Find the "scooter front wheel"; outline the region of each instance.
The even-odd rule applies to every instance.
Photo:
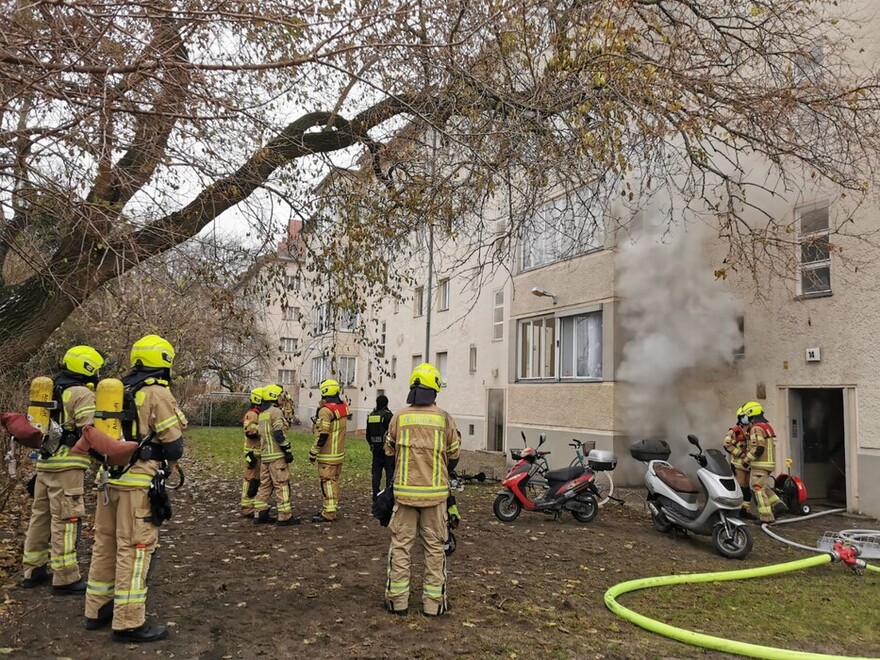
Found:
[[[512,522],[519,516],[522,510],[522,506],[518,499],[511,493],[502,493],[497,496],[493,505],[493,511],[495,516],[500,520],[504,522]]]
[[[717,551],[724,557],[734,559],[743,559],[752,551],[753,540],[750,530],[744,525],[730,525],[730,531],[728,534],[728,526],[720,523],[714,526],[712,537],[713,544]]]

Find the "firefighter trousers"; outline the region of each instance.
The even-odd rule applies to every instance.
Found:
[[[769,487],[769,470],[758,468],[750,468],[750,487],[753,493],[753,501],[756,506],[759,519],[763,522],[773,522],[775,518],[773,511],[774,506],[781,501],[774,491]]]
[[[258,457],[252,464],[245,463],[244,475],[242,487],[241,500],[241,514],[248,517],[254,513],[254,502],[259,489],[261,477],[261,461]]]
[[[752,498],[752,492],[750,486],[750,471],[742,467],[741,465],[734,463],[733,466],[735,478],[742,491],[743,497],[743,502],[740,508],[745,512],[750,512],[750,505]]]
[[[338,513],[338,505],[340,497],[339,478],[342,468],[342,464],[326,464],[318,463],[318,470],[323,501],[322,504],[322,513],[323,517],[329,520],[336,520]]]
[[[98,618],[99,608],[113,600],[113,630],[124,630],[138,627],[144,623],[147,592],[147,578],[152,557],[158,543],[159,528],[150,521],[151,509],[146,488],[123,490],[108,486],[98,494],[95,523],[95,540],[86,593],[85,614],[87,618]]]
[[[395,464],[395,458],[392,456],[387,456],[384,451],[384,445],[371,446],[372,454],[371,476],[372,478],[372,495],[374,500],[382,488],[382,476],[385,475],[385,488],[389,487],[393,482],[393,476]]]
[[[437,615],[447,610],[446,587],[447,575],[444,545],[447,535],[447,509],[445,503],[424,507],[416,507],[400,504],[395,504],[389,527],[391,534],[385,592],[386,606],[395,611],[408,609],[410,586],[411,551],[417,537],[421,539],[424,555],[424,575],[422,591],[423,611],[429,615]]]
[[[260,471],[260,487],[253,501],[253,510],[258,513],[269,508],[269,497],[274,493],[276,502],[279,522],[292,518],[292,511],[289,468],[284,459],[280,458],[270,462],[262,461]]]
[[[24,577],[29,579],[36,568],[50,564],[53,576],[53,585],[62,586],[74,583],[81,579],[76,550],[85,511],[83,498],[84,469],[69,469],[56,472],[38,471],[35,486],[35,493],[30,521],[24,545],[23,561]]]

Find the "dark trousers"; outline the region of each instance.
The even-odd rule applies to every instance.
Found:
[[[371,447],[372,451],[372,466],[371,470],[372,480],[372,493],[374,500],[381,489],[382,474],[385,473],[385,486],[386,488],[392,484],[395,462],[394,457],[385,455],[383,446],[379,444],[379,447]]]

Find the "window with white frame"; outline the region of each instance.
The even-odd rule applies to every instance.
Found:
[[[797,223],[799,248],[798,261],[798,293],[803,296],[829,295],[832,291],[831,278],[829,205],[799,209],[797,213]]]
[[[560,347],[559,366],[559,378],[564,379],[602,379],[602,311],[594,312],[559,318]]]
[[[356,329],[358,318],[357,312],[353,310],[342,309],[339,313],[339,330],[345,332],[352,332]]]
[[[385,352],[387,324],[383,321],[380,325],[380,329],[379,338],[377,344],[377,357],[384,357]]]
[[[279,369],[277,372],[277,384],[282,385],[287,385],[292,384],[296,382],[296,371],[291,369]]]
[[[438,352],[436,355],[436,367],[440,373],[441,377],[441,386],[446,387],[447,383],[448,361],[448,352]]]
[[[499,340],[504,338],[504,290],[502,289],[494,292],[493,311],[493,340]]]
[[[298,341],[296,338],[285,337],[281,337],[280,342],[281,343],[280,348],[281,352],[286,354],[295,353],[297,349]]]
[[[325,380],[329,371],[329,356],[320,356],[312,359],[311,382],[311,387],[318,387],[323,380]]]
[[[301,278],[299,274],[294,275],[288,275],[284,276],[284,286],[286,290],[295,292],[300,290],[301,286]]]
[[[563,195],[549,201],[537,209],[533,217],[527,222],[521,242],[520,270],[528,270],[540,267],[600,248],[604,245],[604,226],[601,218],[598,214],[591,212],[590,191],[584,190]]]
[[[320,335],[330,331],[329,305],[324,303],[315,308],[314,314],[315,316],[315,334]]]
[[[438,285],[437,293],[438,307],[438,311],[445,311],[449,309],[449,298],[450,282],[448,278],[439,280]]]
[[[344,385],[350,385],[354,383],[356,374],[356,357],[352,356],[343,356],[338,358],[339,372],[339,382]]]
[[[413,370],[419,365],[423,363],[423,359],[421,354],[416,354],[412,356],[412,365],[411,370]]]
[[[518,371],[518,379],[551,379],[556,377],[555,358],[556,353],[555,338],[556,319],[550,316],[520,321],[518,325],[519,341]]]
[[[397,375],[397,358],[396,356],[392,356],[390,367],[391,377],[396,379]]]
[[[424,313],[424,287],[420,286],[414,289],[413,312],[414,317],[422,316]]]
[[[735,358],[743,357],[745,354],[745,341],[744,332],[745,318],[743,315],[739,315],[737,318],[738,329],[740,341],[739,346],[735,349],[733,354]]]
[[[474,374],[477,370],[477,347],[475,344],[471,344],[469,350],[469,373]]]
[[[282,309],[282,320],[287,321],[298,321],[300,318],[300,307],[291,307],[289,306]]]

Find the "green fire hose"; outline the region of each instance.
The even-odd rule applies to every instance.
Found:
[[[815,556],[791,562],[755,568],[721,572],[650,577],[620,583],[610,588],[604,595],[604,603],[615,614],[647,630],[691,645],[744,656],[782,660],[809,659],[814,660],[845,659],[852,660],[851,656],[837,656],[789,650],[730,640],[683,629],[646,617],[623,606],[615,600],[621,595],[638,590],[664,586],[749,579],[791,572],[825,564],[832,561],[831,553],[823,553]],[[880,572],[880,568],[867,564],[866,570]]]

